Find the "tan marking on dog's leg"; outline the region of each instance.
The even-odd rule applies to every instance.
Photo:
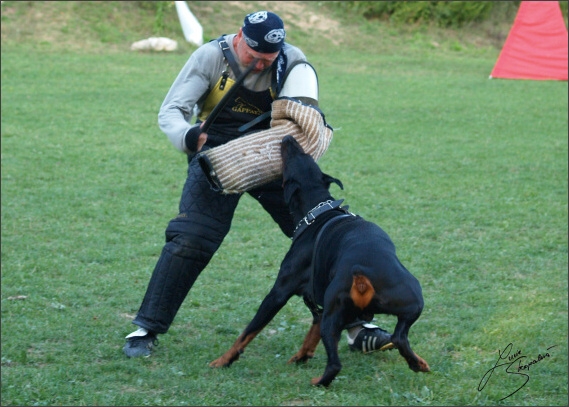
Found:
[[[418,364],[421,372],[430,372],[430,368],[427,362],[422,358],[419,355],[415,354],[418,360]]]
[[[375,291],[369,279],[362,275],[354,275],[353,279],[353,283],[350,292],[350,296],[355,304],[358,308],[363,309],[369,304],[372,298],[375,293]]]
[[[320,377],[316,377],[311,379],[311,385],[318,385],[322,377],[321,375]]]
[[[251,333],[245,337],[241,334],[232,346],[227,352],[217,359],[210,363],[209,367],[220,367],[229,366],[235,361],[239,359],[240,354],[244,352],[245,347],[256,337],[259,332],[260,331]]]
[[[415,353],[413,352],[408,356],[410,357],[403,356],[406,360],[409,366],[409,368],[415,372],[430,372],[430,368],[427,362]]]
[[[320,323],[316,324],[313,324],[309,330],[300,349],[294,356],[289,359],[288,363],[299,362],[304,362],[313,357],[317,346],[320,341],[321,337],[320,330]]]

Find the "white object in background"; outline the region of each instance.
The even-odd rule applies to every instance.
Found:
[[[199,46],[203,45],[203,29],[201,25],[194,15],[191,12],[186,2],[187,1],[175,1],[175,5],[185,38],[189,42]]]
[[[151,37],[149,38],[135,42],[131,46],[131,50],[136,51],[144,51],[148,50],[161,51],[174,51],[177,49],[178,45],[176,41],[165,37]]]

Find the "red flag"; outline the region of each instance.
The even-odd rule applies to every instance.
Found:
[[[558,1],[522,1],[513,25],[490,76],[492,78],[526,79],[545,80],[568,80],[568,34]]]

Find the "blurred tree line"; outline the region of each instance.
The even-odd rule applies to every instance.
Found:
[[[517,1],[339,1],[333,2],[335,7],[358,13],[370,20],[376,19],[396,23],[433,24],[441,27],[458,28],[466,24],[480,22],[490,19],[512,22],[521,2]],[[560,6],[565,20],[567,23],[568,1],[559,1]]]
[[[512,23],[517,13],[521,1],[403,1],[328,1],[321,3],[327,6],[358,14],[369,20],[388,21],[395,24],[407,24],[434,25],[445,28],[459,28],[467,24],[487,21],[491,23]],[[165,30],[165,16],[175,14],[175,6],[173,1],[136,1],[139,7],[155,12],[153,31],[155,35],[159,35]],[[568,20],[568,1],[558,1],[566,24]]]

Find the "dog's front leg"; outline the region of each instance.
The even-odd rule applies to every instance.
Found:
[[[318,320],[314,322],[308,332],[300,349],[287,363],[296,363],[305,362],[309,359],[313,358],[316,348],[321,339],[320,326],[320,320],[318,317]]]
[[[235,361],[239,359],[240,354],[244,352],[245,347],[252,341],[283,307],[293,294],[281,288],[282,287],[276,284],[263,301],[260,306],[255,316],[242,333],[237,339],[229,350],[217,359],[210,363],[210,367],[228,367]]]

